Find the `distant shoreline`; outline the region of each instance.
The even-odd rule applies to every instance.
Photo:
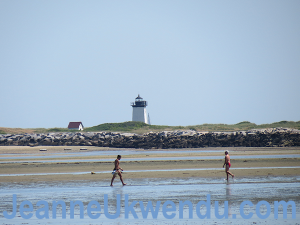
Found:
[[[204,124],[200,125],[178,126],[156,125],[151,125],[140,122],[127,121],[122,123],[106,123],[98,125],[91,127],[86,127],[83,131],[73,130],[69,130],[66,128],[16,128],[0,127],[0,134],[6,134],[43,133],[68,132],[110,132],[131,133],[142,134],[150,132],[174,131],[177,130],[192,130],[198,132],[229,132],[244,131],[256,129],[281,128],[295,129],[300,131],[300,121],[295,122],[293,121],[284,121],[276,122],[269,124],[262,124],[258,125],[254,123],[248,121],[244,121],[236,124]]]

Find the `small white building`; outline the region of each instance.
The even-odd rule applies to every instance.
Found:
[[[73,130],[83,130],[84,128],[83,124],[81,123],[83,122],[69,122],[68,129]]]
[[[147,103],[147,101],[144,101],[143,98],[139,97],[141,96],[139,94],[137,98],[135,98],[135,102],[132,102],[131,105],[133,107],[132,120],[133,121],[143,122],[147,124],[149,124],[148,117],[146,109]]]

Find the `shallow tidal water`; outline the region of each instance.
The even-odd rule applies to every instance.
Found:
[[[10,156],[12,157],[6,156],[5,158],[0,156],[0,163],[34,163],[32,162],[39,163],[55,163],[59,162],[61,163],[84,162],[95,162],[93,161],[102,162],[110,162],[115,160],[114,156],[113,158],[98,159],[81,159],[80,157],[88,156],[91,154],[71,155],[61,155],[57,153],[55,154],[50,154],[50,156],[46,154],[42,156],[31,155],[27,156]],[[182,157],[179,156],[175,157],[158,157],[136,158],[122,158],[122,161],[160,161],[181,160],[213,160],[224,159],[224,156],[188,156]],[[285,155],[251,155],[231,156],[231,159],[256,159],[279,158],[300,158],[300,154],[289,154]],[[79,159],[63,159],[70,156],[75,156]],[[48,160],[52,158],[60,158],[55,160]],[[19,160],[17,161],[12,161],[12,159]],[[43,158],[48,158],[44,161]],[[27,159],[22,161],[21,159]]]
[[[124,176],[125,181],[128,185],[122,187],[120,182],[117,178],[114,183],[114,187],[109,186],[110,180],[102,180],[98,182],[84,181],[56,182],[22,183],[0,183],[0,224],[201,224],[299,224],[300,212],[300,176],[288,177],[242,178],[232,179],[228,182],[223,179],[217,178],[166,178],[128,179]],[[3,211],[12,212],[12,204],[13,194],[17,194],[17,210],[20,206],[21,202],[27,200],[31,202],[33,206],[33,216],[29,219],[23,219],[18,210],[15,217],[11,220],[7,219],[3,216]],[[287,207],[287,219],[283,219],[283,213],[280,207],[279,212],[278,219],[274,219],[274,201],[282,201],[295,201],[296,211],[296,219],[292,218],[292,206]],[[152,201],[154,207],[159,200],[160,202],[157,218],[154,220],[150,211],[147,218],[143,218],[143,214],[141,210],[140,202],[141,200],[146,208],[148,201]],[[39,207],[35,204],[41,200],[45,200],[49,205],[49,219],[37,219],[35,212]],[[101,207],[101,213],[99,219],[91,219],[87,213],[87,207],[90,201],[97,201]],[[261,201],[266,201],[269,205],[271,210],[268,217],[264,219],[259,218],[256,213],[256,205]],[[201,201],[209,202],[210,213],[210,218],[200,219],[197,214],[197,204]],[[62,199],[66,204],[66,219],[62,219],[62,212],[61,207],[57,207],[57,218],[53,220],[52,213],[52,201],[57,201]],[[104,213],[104,196],[107,195],[108,201],[107,208],[110,214],[114,214],[117,209],[117,196],[120,196],[120,215],[115,219],[107,219]],[[70,201],[78,201],[82,202],[84,206],[84,218],[80,220],[80,212],[79,207],[75,207],[74,219],[70,219]],[[174,219],[167,219],[163,212],[163,204],[168,201],[172,201],[175,206],[175,210],[171,212],[167,212],[167,216],[175,213]],[[136,201],[138,202],[133,208],[138,218],[134,218],[133,214],[129,211],[128,218],[125,218],[125,199],[127,195],[129,205]],[[245,205],[244,210],[245,214],[253,213],[252,219],[244,219],[240,214],[240,207],[241,203],[248,200],[252,202],[253,206]],[[183,219],[180,216],[179,201],[190,201],[192,205],[191,215],[188,206],[183,207],[182,212]],[[215,214],[216,207],[214,203],[218,201],[218,212],[221,216],[226,208],[228,209],[228,219],[218,219]],[[204,216],[207,212],[207,206],[201,205],[199,213]],[[268,211],[266,205],[260,206],[260,214],[265,215]],[[228,207],[226,207],[225,201],[228,201]],[[206,200],[210,195],[210,201]]]

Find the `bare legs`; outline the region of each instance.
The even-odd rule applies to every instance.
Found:
[[[119,170],[118,174],[123,185],[123,186],[127,184],[125,183],[124,183],[121,172]],[[111,185],[109,186],[113,186],[113,182],[117,174],[113,175],[111,182]]]
[[[120,179],[123,185],[123,186],[127,184],[126,183],[125,184],[122,178],[122,175],[120,175]]]
[[[109,186],[113,186],[113,182],[116,176],[113,175],[111,182],[111,185]]]
[[[227,182],[228,180],[229,175],[231,175],[233,179],[234,177],[234,175],[230,172],[229,171],[229,165],[226,165],[225,171],[227,176]]]

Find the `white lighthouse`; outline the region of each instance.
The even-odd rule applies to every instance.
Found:
[[[147,103],[147,101],[144,101],[143,98],[139,97],[141,96],[139,94],[137,98],[135,98],[135,102],[132,102],[131,105],[133,108],[132,117],[132,121],[136,121],[143,122],[147,124],[149,124],[148,117],[146,109]]]

